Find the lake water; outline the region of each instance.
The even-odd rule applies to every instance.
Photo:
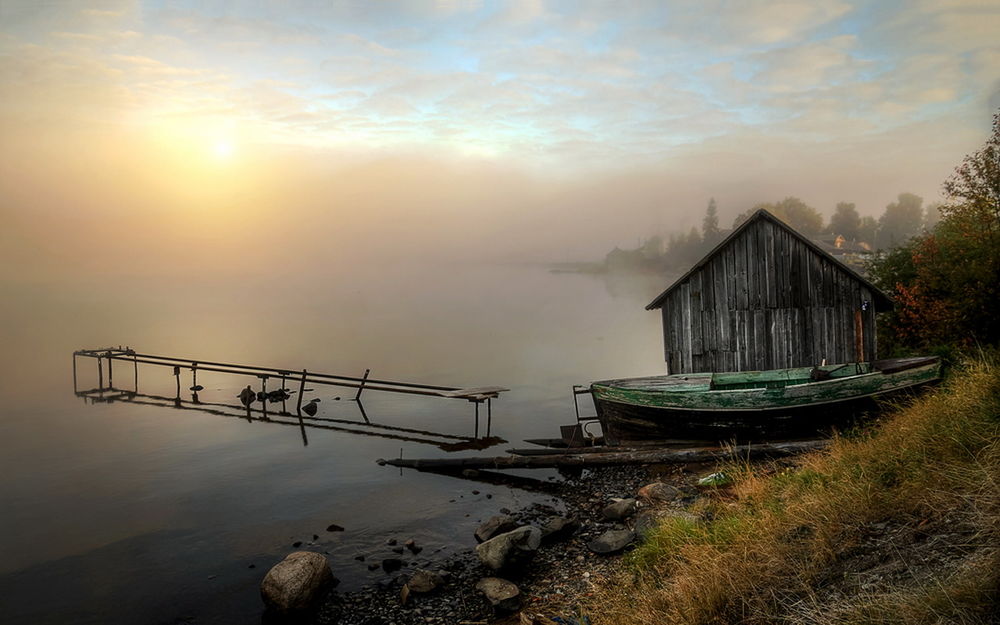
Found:
[[[506,507],[514,508],[545,500],[545,495],[376,465],[379,457],[447,455],[434,444],[314,428],[281,425],[133,402],[91,403],[73,394],[71,352],[76,349],[125,344],[146,353],[356,375],[371,367],[372,377],[461,387],[495,385],[512,389],[493,404],[493,434],[511,442],[480,453],[499,453],[525,438],[557,436],[559,425],[575,421],[570,386],[602,378],[663,372],[659,315],[642,310],[666,282],[553,273],[533,265],[413,265],[355,272],[349,266],[294,280],[108,280],[86,284],[8,285],[4,306],[0,479],[0,612],[5,623],[251,623],[260,621],[259,580],[301,540],[304,548],[325,551],[344,591],[389,578],[353,558],[364,553],[370,563],[392,555],[385,540],[414,538],[425,549],[416,560],[436,561],[474,545],[473,532],[479,521]],[[459,436],[473,435],[473,405],[466,401],[369,392],[363,397],[366,414],[375,423]],[[322,418],[362,422],[351,390],[315,386]],[[256,380],[202,372],[200,401],[233,403],[240,388]],[[176,383],[169,368],[139,367],[139,392],[173,397]],[[97,386],[96,360],[78,360],[80,389]],[[132,367],[117,364],[115,386],[131,385]],[[332,522],[345,527],[344,532],[326,532]],[[191,378],[182,376],[185,399]],[[556,473],[533,472],[544,479]]]

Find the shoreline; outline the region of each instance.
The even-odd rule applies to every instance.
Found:
[[[443,578],[442,586],[426,594],[410,593],[405,605],[401,602],[401,590],[411,575],[401,573],[382,583],[346,593],[329,590],[304,622],[326,625],[373,625],[378,622],[405,625],[423,623],[502,623],[512,618],[517,622],[519,611],[507,612],[495,610],[475,586],[483,578],[500,577],[517,585],[520,591],[520,612],[543,612],[548,616],[572,617],[579,602],[591,593],[597,580],[610,574],[630,547],[619,553],[605,555],[592,552],[586,544],[606,531],[614,529],[635,529],[636,516],[617,521],[603,519],[602,510],[615,499],[635,498],[639,489],[653,482],[662,482],[679,490],[678,498],[663,505],[679,512],[700,496],[693,485],[698,477],[713,472],[718,463],[714,461],[684,464],[598,467],[570,474],[562,481],[545,483],[544,491],[566,510],[560,514],[556,507],[538,503],[513,511],[503,508],[483,509],[483,521],[498,514],[510,514],[520,525],[539,525],[551,516],[561,516],[579,521],[579,529],[565,539],[542,543],[529,562],[515,569],[494,572],[480,562],[472,547],[460,549],[452,556],[429,569]]]

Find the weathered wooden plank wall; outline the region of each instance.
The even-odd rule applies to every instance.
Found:
[[[874,304],[861,311],[862,301],[873,302],[873,294],[864,283],[781,227],[766,219],[757,219],[675,288],[662,303],[665,355],[669,373],[760,370],[829,363],[851,362],[876,357]],[[856,310],[861,312],[861,337],[857,336]],[[864,354],[857,354],[860,344]]]

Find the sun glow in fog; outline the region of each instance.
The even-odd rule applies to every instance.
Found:
[[[220,140],[215,143],[213,147],[213,153],[216,158],[223,161],[229,160],[233,157],[234,151],[234,145],[228,141]]]

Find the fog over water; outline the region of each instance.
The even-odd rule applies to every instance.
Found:
[[[128,402],[90,404],[73,395],[71,351],[78,348],[128,344],[142,352],[357,375],[370,366],[373,377],[456,386],[502,385],[512,390],[493,404],[492,433],[511,442],[482,453],[498,453],[528,437],[555,437],[558,425],[574,422],[570,386],[603,377],[662,371],[658,318],[641,308],[659,286],[657,281],[554,273],[535,265],[409,263],[381,267],[380,272],[316,271],[287,280],[135,279],[27,287],[8,310],[20,331],[7,344],[0,470],[13,478],[0,483],[7,511],[2,517],[4,609],[17,622],[142,622],[151,611],[228,623],[254,619],[260,610],[255,588],[264,570],[302,541],[327,552],[346,591],[384,578],[353,556],[389,557],[386,537],[415,538],[432,562],[471,546],[476,523],[500,509],[545,500],[543,496],[444,477],[376,466],[377,457],[443,455],[441,447],[416,441],[473,435],[473,405],[461,400],[366,393],[363,406],[372,423],[430,431],[428,435],[365,427],[351,389],[319,387],[308,396],[321,398],[319,415],[342,431],[306,428],[307,447],[298,428],[241,419],[238,409],[228,417],[174,408],[168,399],[156,407]],[[236,393],[256,379],[201,372],[199,401],[237,404]],[[169,368],[139,367],[139,392],[171,398],[176,385]],[[79,358],[79,388],[97,386],[96,361]],[[132,386],[132,366],[115,362],[115,386]],[[189,400],[189,373],[183,373],[182,398]],[[347,528],[342,534],[324,531],[331,522]],[[342,429],[375,432],[384,436],[360,435]]]

